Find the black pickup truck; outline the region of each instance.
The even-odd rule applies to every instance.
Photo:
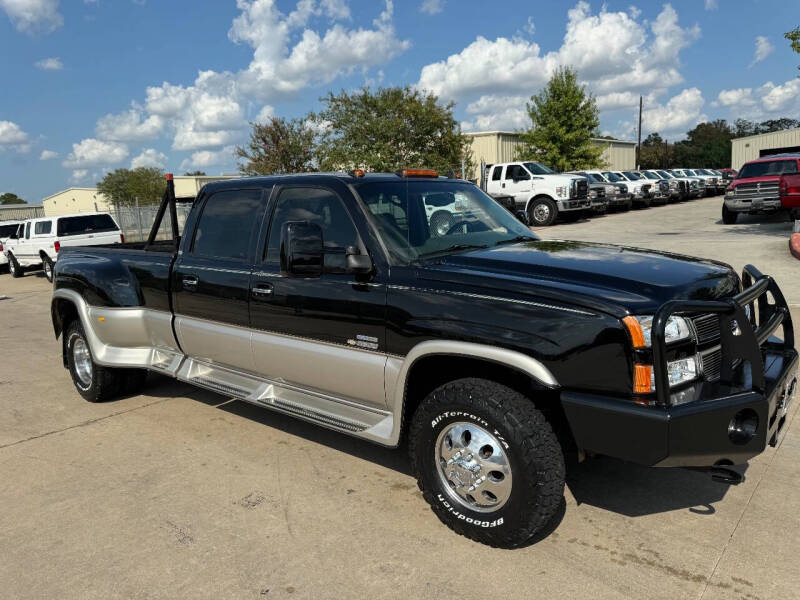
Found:
[[[148,370],[295,416],[341,432],[392,447],[407,439],[418,484],[439,518],[457,532],[490,545],[512,548],[526,543],[553,518],[563,498],[566,456],[608,455],[646,465],[708,467],[743,463],[779,440],[796,383],[797,357],[789,311],[776,282],[749,266],[741,278],[725,264],[659,252],[574,241],[543,241],[474,185],[419,169],[389,174],[340,173],[259,177],[211,183],[202,188],[181,230],[170,180],[148,242],[101,247],[63,249],[55,269],[52,318],[56,336],[62,338],[63,360],[80,395],[92,402],[140,391]],[[450,194],[456,217],[448,230],[432,236],[424,200]]]

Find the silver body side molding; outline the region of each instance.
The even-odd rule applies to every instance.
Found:
[[[216,324],[200,336],[205,344],[214,343],[218,349],[225,347],[224,340],[213,340],[215,336],[225,337],[230,329],[246,339],[246,344],[255,354],[255,360],[242,358],[242,363],[255,368],[236,368],[209,358],[186,356],[179,349],[172,330],[173,314],[139,307],[127,308],[91,307],[76,291],[60,289],[54,292],[54,297],[70,301],[77,308],[95,362],[108,367],[147,368],[223,395],[267,407],[334,430],[392,447],[397,446],[400,438],[408,377],[415,362],[430,355],[463,356],[500,363],[526,374],[548,388],[558,388],[558,381],[542,363],[531,357],[511,350],[479,344],[442,340],[421,342],[404,357],[342,347],[325,343]],[[190,322],[186,317],[177,317],[178,333],[185,336]],[[383,386],[376,386],[372,376],[381,373]],[[382,399],[367,389],[383,387]],[[193,322],[192,326],[210,326],[208,322]],[[301,355],[312,358],[301,362]]]

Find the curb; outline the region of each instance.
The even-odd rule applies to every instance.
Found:
[[[796,258],[800,260],[800,233],[794,233],[790,236],[789,243],[789,248],[792,255]]]

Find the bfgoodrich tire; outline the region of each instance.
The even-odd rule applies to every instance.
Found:
[[[121,387],[124,383],[124,371],[101,366],[95,363],[84,331],[80,321],[75,320],[68,327],[66,333],[65,347],[68,367],[77,391],[89,402],[100,402],[113,399],[119,394]]]
[[[474,540],[494,547],[513,548],[526,544],[554,518],[563,500],[565,473],[564,458],[558,441],[550,425],[530,399],[503,385],[483,379],[466,378],[444,384],[429,394],[416,410],[411,423],[409,447],[413,468],[423,495],[441,521],[456,532]]]

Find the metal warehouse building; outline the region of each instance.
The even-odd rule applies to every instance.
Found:
[[[45,216],[57,216],[67,214],[86,212],[110,212],[113,208],[109,199],[95,188],[69,188],[44,199],[42,202]],[[174,176],[176,199],[193,199],[206,183],[221,180],[239,178],[235,176]]]
[[[466,176],[470,179],[478,181],[481,160],[488,164],[514,161],[516,149],[521,145],[519,133],[499,131],[482,132],[468,133],[464,134],[471,138],[472,157],[475,165],[474,171]],[[635,168],[636,156],[636,142],[628,141],[593,138],[594,143],[603,148],[603,159],[611,170],[626,170]]]
[[[800,152],[800,128],[797,128],[732,139],[732,152],[731,167],[738,171],[744,163],[768,155],[787,152]]]

